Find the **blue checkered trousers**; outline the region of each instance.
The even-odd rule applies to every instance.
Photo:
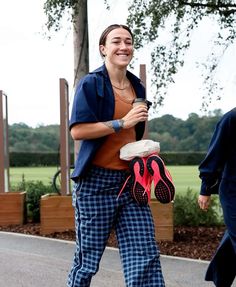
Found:
[[[76,248],[72,267],[68,277],[67,287],[86,287],[90,286],[92,276],[95,275],[99,268],[99,264],[112,228],[115,229],[120,255],[124,273],[126,287],[164,287],[165,285],[161,268],[159,250],[155,238],[154,224],[149,206],[138,206],[136,202],[131,198],[129,191],[125,191],[118,197],[119,192],[127,174],[123,171],[110,170],[98,167],[92,167],[86,176],[74,184],[73,193],[73,202],[75,209]]]

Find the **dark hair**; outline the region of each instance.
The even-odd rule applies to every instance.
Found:
[[[118,28],[122,28],[126,30],[130,33],[132,40],[133,43],[134,38],[133,34],[128,26],[121,24],[113,24],[109,26],[103,31],[103,32],[100,37],[99,42],[99,46],[102,45],[104,45],[105,47],[107,36],[111,31]],[[104,57],[104,56],[100,51],[101,56]]]

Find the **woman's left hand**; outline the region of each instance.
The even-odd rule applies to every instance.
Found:
[[[134,126],[139,122],[142,122],[148,120],[148,112],[147,107],[143,105],[138,105],[140,106],[133,107],[122,119],[124,122],[124,127],[125,129],[130,128]]]

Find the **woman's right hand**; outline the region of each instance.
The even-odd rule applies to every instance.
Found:
[[[114,129],[111,127],[107,127],[109,126],[103,123],[105,122],[98,122],[94,123],[82,123],[74,125],[71,129],[71,135],[74,140],[76,140],[93,139],[98,138],[114,133]],[[126,129],[130,128],[134,126],[139,122],[146,121],[148,118],[148,113],[147,109],[144,105],[140,105],[133,108],[121,119],[125,122],[123,122],[123,128]]]
[[[136,125],[137,123],[145,121],[148,119],[148,111],[146,106],[144,105],[140,105],[133,107],[122,119],[124,122],[124,128],[127,129],[132,127]]]
[[[208,208],[210,204],[211,198],[211,196],[201,195],[199,195],[198,199],[198,203],[200,208],[205,211],[207,211]]]

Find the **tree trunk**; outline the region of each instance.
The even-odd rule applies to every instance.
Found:
[[[80,0],[78,3],[77,9],[77,13],[75,13],[74,22],[74,57],[74,87],[75,87],[79,80],[85,75],[89,72],[89,54],[88,31],[88,27],[87,4],[87,0]]]
[[[80,0],[76,8],[74,19],[74,34],[73,32],[74,43],[74,90],[79,80],[89,72],[89,54],[88,21],[87,4],[87,0]],[[74,161],[76,160],[80,146],[80,141],[74,141]]]

